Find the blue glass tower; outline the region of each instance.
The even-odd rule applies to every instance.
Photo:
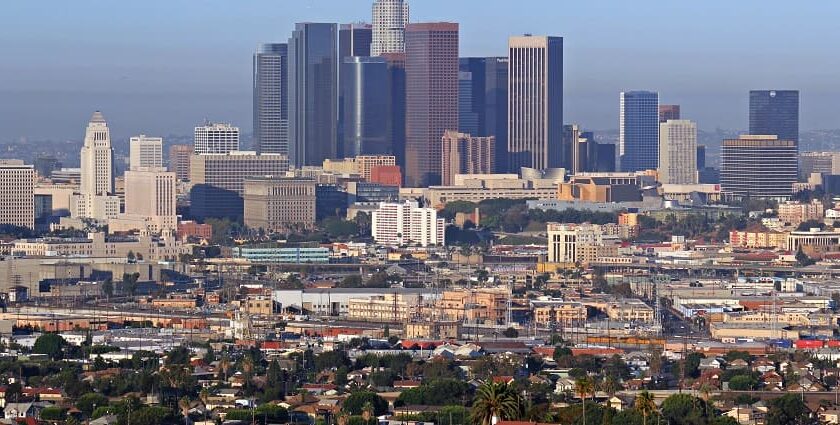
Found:
[[[620,165],[621,171],[629,172],[653,169],[658,168],[659,142],[659,104],[657,92],[643,91],[630,91],[620,93],[620,132],[619,137]]]
[[[776,135],[780,140],[799,141],[799,92],[795,90],[750,90],[749,130],[751,135]]]

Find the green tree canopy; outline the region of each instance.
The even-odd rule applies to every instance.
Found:
[[[373,407],[374,415],[379,416],[385,414],[388,410],[388,402],[384,399],[373,392],[369,391],[358,391],[353,393],[344,401],[343,410],[352,415],[362,415],[365,404],[370,403]]]
[[[36,339],[33,348],[33,353],[46,355],[53,360],[60,360],[63,356],[63,348],[69,344],[59,335],[54,333],[48,333],[42,335]]]

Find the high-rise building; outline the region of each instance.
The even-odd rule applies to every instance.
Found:
[[[578,124],[574,124],[564,126],[563,147],[566,151],[562,154],[566,159],[565,163],[561,164],[570,174],[576,174],[590,170],[590,155],[590,151],[593,147],[594,137],[591,132],[582,132]]]
[[[459,59],[459,71],[470,73],[470,93],[467,98],[459,85],[459,121],[463,122],[465,114],[470,113],[475,116],[476,128],[472,135],[482,137],[494,136],[496,141],[494,167],[498,173],[506,171],[507,153],[508,59],[504,57],[468,57]],[[463,127],[459,122],[459,127]]]
[[[665,122],[669,120],[680,120],[680,105],[668,104],[663,104],[659,106],[658,110],[659,112],[659,122],[661,123]]]
[[[706,168],[706,145],[697,145],[696,156],[697,170],[702,170]]]
[[[799,143],[799,90],[751,90],[750,94],[749,115],[749,128],[750,134],[771,135],[777,135],[780,140],[790,140]]]
[[[797,143],[792,140],[783,140],[774,135],[742,135],[737,139],[726,140],[722,141],[720,179],[721,189],[726,192],[731,192],[734,196],[744,198],[750,197],[757,198],[788,199],[792,193],[793,185],[797,180],[798,164]]]
[[[405,51],[405,28],[409,21],[409,6],[407,1],[403,0],[375,0],[372,7],[372,42],[370,48],[372,56],[378,56],[387,53],[401,53]]]
[[[343,117],[343,157],[354,157],[360,155],[369,155],[392,154],[391,142],[388,136],[389,124],[388,124],[390,100],[388,86],[388,71],[385,59],[378,57],[352,57],[345,57],[341,67],[341,86]]]
[[[23,161],[17,160],[0,160],[0,206],[0,224],[16,226],[32,229],[35,227],[35,201],[34,190],[35,173],[33,165],[24,165]]]
[[[169,149],[169,171],[176,173],[178,180],[185,181],[189,180],[190,176],[190,159],[193,153],[193,147],[188,145],[172,145]]]
[[[344,58],[353,56],[364,57],[371,56],[371,49],[373,28],[371,24],[363,23],[352,23],[350,24],[341,24],[339,28],[338,49],[340,63]]]
[[[470,134],[478,134],[478,114],[473,107],[474,103],[473,94],[473,73],[466,71],[459,71],[458,84],[458,132]]]
[[[405,57],[405,53],[387,53],[380,56],[387,61],[389,100],[388,130],[387,133],[391,142],[392,151],[401,169],[405,169],[406,120],[406,88]]]
[[[96,110],[87,126],[83,146],[80,153],[81,170],[79,195],[75,196],[71,205],[71,216],[78,218],[90,218],[102,220],[114,217],[120,212],[120,202],[118,198],[110,195],[114,192],[113,151],[110,140],[110,132],[102,113]]]
[[[324,159],[337,157],[338,93],[338,54],[336,45],[337,31],[336,23],[297,23],[289,41],[289,82],[290,160],[296,167],[320,165]]]
[[[563,37],[535,36],[526,35],[509,37],[508,96],[508,171],[517,170],[522,167],[541,169],[561,167],[564,162],[563,153]]]
[[[156,233],[173,233],[177,231],[176,192],[176,173],[168,171],[164,168],[156,167],[141,167],[125,172],[125,218],[138,220],[144,223],[147,230]]]
[[[621,170],[627,172],[658,169],[659,139],[659,122],[658,93],[647,91],[629,91],[620,93],[620,117],[619,140],[620,162]]]
[[[158,168],[163,166],[163,156],[162,152],[163,140],[159,137],[149,137],[144,135],[140,135],[130,138],[130,169],[136,169],[142,167],[153,167]]]
[[[799,174],[800,180],[805,181],[814,173],[821,174],[837,175],[840,174],[840,152],[802,152],[799,156]]]
[[[261,44],[253,57],[253,129],[254,147],[258,153],[274,153],[288,155],[289,138],[288,89],[288,45],[284,43]]]
[[[442,162],[441,166],[442,174],[442,186],[453,186],[455,174],[490,174],[494,172],[494,166],[493,162],[495,158],[494,152],[495,144],[494,136],[486,137],[476,137],[469,134],[452,131],[446,131],[442,139]]]
[[[200,126],[196,126],[194,130],[194,154],[223,154],[239,150],[240,138],[239,128],[227,123],[210,123],[208,122]]]
[[[372,212],[371,226],[372,236],[377,243],[393,245],[416,244],[424,246],[445,244],[445,226],[444,219],[437,217],[437,211],[433,208],[420,208],[417,202],[407,201],[400,203],[380,203],[378,209]]]
[[[278,154],[266,154],[258,155],[254,152],[231,152],[226,154],[204,154],[192,156],[190,168],[191,175],[190,180],[193,185],[190,193],[191,207],[191,214],[195,217],[201,218],[210,217],[229,217],[234,218],[241,217],[243,212],[242,196],[245,178],[249,177],[270,175],[275,176],[281,175],[289,169],[289,162],[286,156]]]
[[[249,177],[244,180],[244,222],[247,227],[269,231],[285,230],[294,227],[301,227],[308,228],[314,226],[316,219],[316,181],[312,179],[269,176],[262,177]]]
[[[697,184],[697,132],[696,123],[689,120],[670,119],[660,124],[659,175],[659,181],[668,184]]]
[[[406,185],[412,187],[424,187],[440,183],[441,138],[446,130],[456,129],[458,124],[458,46],[459,28],[457,23],[442,23],[420,23],[407,25],[405,31],[406,59],[406,158],[405,176]]]
[[[373,168],[380,166],[395,166],[395,157],[391,155],[362,155],[355,158],[355,172],[363,177],[364,179],[369,181],[371,179]]]

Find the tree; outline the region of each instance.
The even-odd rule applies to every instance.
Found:
[[[326,351],[318,355],[315,359],[314,364],[316,371],[319,371],[333,369],[337,369],[343,366],[348,367],[352,364],[351,363],[348,357],[343,351],[334,350],[332,351]]]
[[[374,392],[368,391],[358,391],[353,393],[344,401],[343,408],[346,412],[352,415],[359,415],[363,413],[365,405],[368,403],[372,406],[374,415],[379,416],[386,413],[388,409],[388,402]]]
[[[503,335],[508,338],[517,338],[519,335],[518,331],[514,328],[513,327],[509,327],[503,331]]]
[[[729,384],[729,389],[736,391],[746,391],[753,390],[757,383],[751,376],[747,375],[736,375],[730,379]]]
[[[703,399],[686,394],[673,394],[664,400],[661,406],[661,412],[666,422],[675,425],[704,425],[710,418],[714,417],[714,413],[711,407]]]
[[[592,380],[587,376],[580,378],[575,381],[575,390],[581,399],[582,413],[583,417],[583,424],[586,425],[586,399],[590,393],[594,395],[594,384]]]
[[[191,402],[188,396],[184,396],[179,400],[178,404],[181,414],[184,418],[184,424],[189,425],[189,413],[191,406]]]
[[[697,378],[699,375],[699,367],[701,359],[705,358],[704,354],[697,352],[694,352],[687,354],[684,361],[685,375],[687,377]]]
[[[107,278],[102,284],[102,292],[109,300],[113,295],[114,287],[112,278]]]
[[[228,376],[228,372],[231,366],[231,362],[229,356],[226,354],[224,354],[219,361],[218,368],[219,366],[219,370],[224,377],[224,381],[227,382]]]
[[[46,421],[64,421],[66,418],[67,409],[57,406],[50,406],[42,409],[40,413],[40,419]]]
[[[133,297],[136,293],[137,285],[137,281],[139,280],[140,274],[136,273],[129,274],[128,272],[123,274],[121,290],[124,294],[127,294]]]
[[[635,409],[641,413],[643,417],[643,424],[646,425],[647,423],[647,417],[656,411],[656,406],[653,397],[648,391],[644,391],[636,397],[634,404]]]
[[[61,360],[63,353],[63,348],[68,344],[60,335],[52,333],[48,333],[42,335],[36,339],[33,348],[33,353],[46,355],[53,360]]]
[[[766,418],[766,425],[785,425],[790,424],[809,425],[819,423],[812,416],[808,408],[797,394],[787,394],[770,402],[770,406]]]
[[[96,393],[87,393],[78,398],[75,404],[77,408],[88,416],[90,416],[97,407],[108,406],[108,398],[100,394]]]
[[[494,417],[500,420],[515,420],[520,418],[523,412],[524,403],[514,388],[506,383],[487,382],[477,389],[474,401],[472,407],[471,417],[473,425],[489,425],[495,422]]]
[[[802,247],[800,246],[796,254],[795,258],[799,267],[806,267],[815,264],[815,261],[803,251]]]

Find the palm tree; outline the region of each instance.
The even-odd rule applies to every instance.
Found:
[[[648,416],[656,411],[656,406],[654,402],[653,396],[647,391],[642,391],[636,398],[634,403],[634,407],[643,415],[643,425],[646,425],[646,420]]]
[[[369,423],[373,416],[374,411],[374,407],[370,401],[368,401],[363,404],[362,409],[362,416],[365,422],[365,423]]]
[[[219,361],[219,365],[218,366],[224,377],[224,381],[227,382],[228,374],[228,372],[231,366],[231,363],[229,358],[226,353],[224,354]]]
[[[503,420],[517,420],[521,415],[523,404],[519,395],[512,386],[507,383],[501,383],[487,382],[477,389],[473,404],[471,416],[474,425],[492,425],[494,417]]]
[[[191,405],[190,399],[186,395],[179,400],[178,405],[184,418],[185,425],[189,425],[189,413]]]
[[[594,394],[594,384],[592,380],[588,376],[576,380],[575,385],[575,390],[581,399],[583,420],[583,425],[586,425],[586,412],[585,401],[589,394]]]

